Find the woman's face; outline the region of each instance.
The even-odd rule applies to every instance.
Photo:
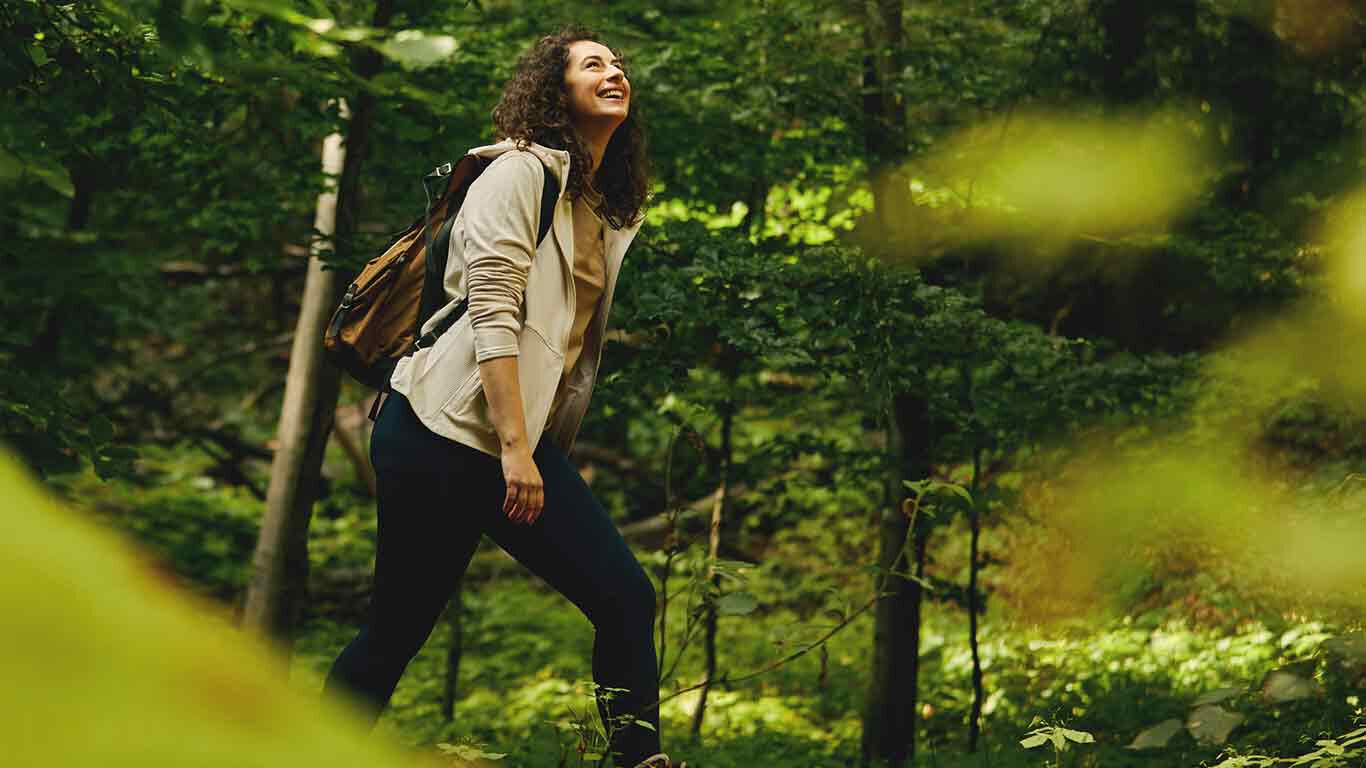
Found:
[[[619,61],[609,48],[595,41],[579,40],[570,44],[568,62],[563,82],[567,93],[571,120],[579,126],[593,125],[596,129],[605,122],[612,130],[625,121],[629,113],[631,88]]]

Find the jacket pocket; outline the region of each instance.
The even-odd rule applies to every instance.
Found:
[[[481,411],[474,401],[483,398],[482,382],[479,369],[476,367],[469,372],[461,383],[451,391],[450,395],[441,405],[440,410],[453,420],[467,427],[475,427],[485,431],[491,430],[493,426],[484,419],[476,419],[475,415]]]
[[[519,346],[519,373],[525,417],[528,433],[540,434],[544,429],[563,370],[563,354],[531,323],[525,324]]]
[[[518,374],[523,411],[528,438],[538,438],[543,430],[563,368],[563,357],[532,325],[524,325],[519,339]],[[459,386],[452,391],[440,408],[449,420],[464,428],[487,433],[497,433],[488,412],[488,402],[479,368],[476,363],[473,369]]]

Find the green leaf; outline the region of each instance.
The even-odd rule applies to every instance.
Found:
[[[1043,734],[1035,734],[1020,741],[1021,746],[1026,749],[1033,749],[1047,743],[1048,737]]]
[[[1243,689],[1230,687],[1226,687],[1213,690],[1205,693],[1195,699],[1191,704],[1192,708],[1196,708],[1207,705],[1217,704],[1242,693]]]
[[[1244,717],[1237,713],[1230,712],[1214,705],[1208,705],[1196,709],[1187,718],[1186,727],[1197,740],[1210,744],[1224,744],[1232,730],[1243,721]]]
[[[24,170],[36,177],[44,184],[64,197],[70,198],[74,196],[74,186],[66,169],[54,163],[40,165],[36,164],[28,164]]]
[[[455,38],[448,35],[429,35],[419,30],[402,30],[379,46],[381,51],[407,69],[419,69],[431,66],[447,59],[457,50],[458,44]]]
[[[719,615],[726,616],[748,615],[756,609],[758,604],[757,600],[752,594],[745,592],[735,592],[723,596],[716,601],[716,608]]]
[[[1062,732],[1067,739],[1076,743],[1094,743],[1095,739],[1092,733],[1063,728]]]
[[[1156,749],[1165,747],[1175,735],[1181,731],[1184,726],[1181,720],[1175,719],[1169,719],[1143,730],[1137,734],[1132,742],[1125,748],[1133,750]]]
[[[1313,697],[1318,691],[1318,686],[1311,680],[1306,679],[1286,670],[1275,670],[1267,675],[1262,690],[1267,699],[1273,702],[1280,703]]]
[[[443,742],[436,745],[441,752],[446,755],[452,755],[463,760],[500,760],[506,757],[507,753],[498,753],[485,751],[481,746],[474,744],[454,744]]]

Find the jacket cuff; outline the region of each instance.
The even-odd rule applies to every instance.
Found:
[[[476,361],[481,363],[490,359],[519,355],[519,347],[516,333],[510,329],[503,327],[484,328],[474,327],[474,344],[476,356]]]

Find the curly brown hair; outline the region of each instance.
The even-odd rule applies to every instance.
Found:
[[[501,136],[514,140],[520,148],[531,142],[569,152],[571,160],[567,190],[573,199],[584,195],[589,183],[584,171],[591,166],[591,159],[586,146],[572,126],[564,83],[564,73],[568,65],[570,44],[580,40],[590,40],[610,47],[592,29],[572,24],[555,34],[540,38],[520,59],[493,112],[494,125]],[[599,211],[610,226],[618,229],[640,220],[648,197],[649,181],[646,134],[638,105],[633,98],[625,121],[616,129],[605,150],[594,185],[604,198]]]

